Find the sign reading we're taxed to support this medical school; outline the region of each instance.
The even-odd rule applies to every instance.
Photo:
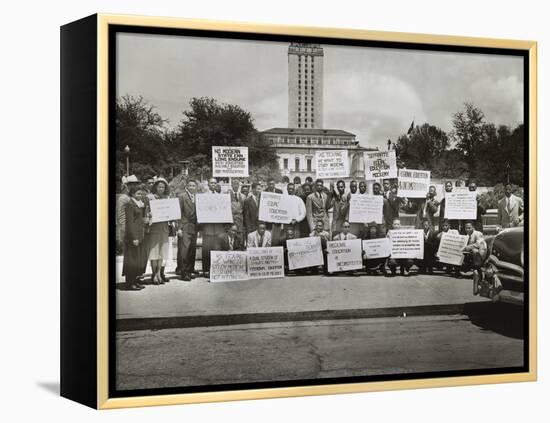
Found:
[[[249,177],[248,147],[220,146],[212,146],[212,163],[213,177]]]
[[[347,150],[323,150],[321,151],[316,151],[316,174],[317,178],[344,178],[349,176],[350,170],[348,154]]]

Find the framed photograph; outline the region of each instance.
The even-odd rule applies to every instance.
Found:
[[[61,244],[61,395],[93,408],[110,408],[536,380],[536,42],[322,28],[279,26],[113,15],[94,15],[61,27]]]

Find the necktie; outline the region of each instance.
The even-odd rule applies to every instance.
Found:
[[[507,208],[509,214],[511,210],[510,205],[510,197],[507,197]]]
[[[263,235],[260,235],[259,242],[259,247],[262,247],[263,245]]]

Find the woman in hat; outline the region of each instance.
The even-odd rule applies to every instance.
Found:
[[[146,217],[145,216],[145,207],[143,200],[145,193],[145,189],[137,185],[129,186],[130,201],[125,205],[125,230],[124,251],[123,272],[125,275],[125,285],[127,290],[140,290],[145,287],[141,284],[140,276],[142,276],[144,265],[147,259],[144,247],[144,237]]]
[[[169,251],[169,232],[170,222],[160,222],[156,223],[150,223],[148,240],[149,250],[148,258],[150,262],[152,271],[151,283],[158,285],[163,284],[168,280],[164,276],[164,269],[163,262],[168,259]],[[167,182],[164,178],[157,178],[152,187],[149,196],[149,202],[161,199],[166,199],[169,195],[169,186]]]

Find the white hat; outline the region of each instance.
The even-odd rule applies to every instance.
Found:
[[[136,176],[135,175],[131,175],[126,178],[126,182],[124,183],[138,183],[140,182]]]

